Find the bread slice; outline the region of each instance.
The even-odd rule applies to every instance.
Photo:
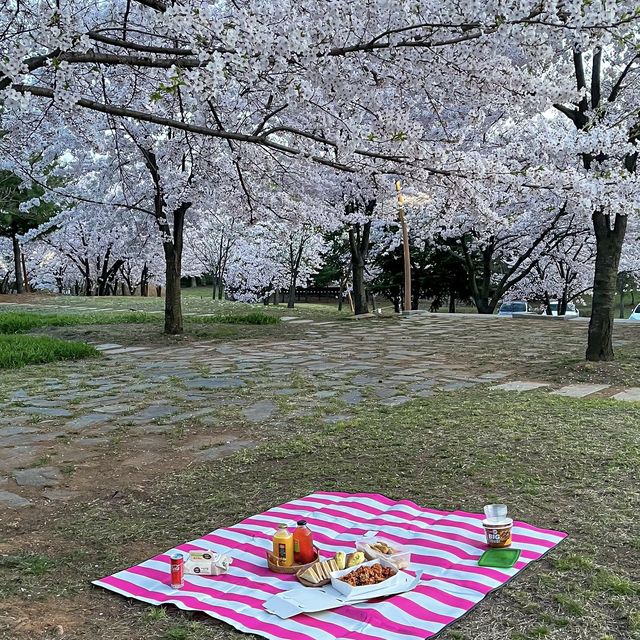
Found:
[[[320,583],[321,579],[315,569],[317,567],[317,563],[307,568],[300,576],[303,579],[311,583],[315,584]]]
[[[320,567],[322,572],[322,579],[325,580],[329,580],[330,578],[330,570],[328,561],[322,561],[324,562],[320,563]]]

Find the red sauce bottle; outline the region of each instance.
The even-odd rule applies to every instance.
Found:
[[[306,564],[315,561],[315,552],[313,544],[313,537],[311,532],[307,526],[307,522],[304,520],[297,521],[297,527],[293,533],[294,549],[294,562],[300,564]]]

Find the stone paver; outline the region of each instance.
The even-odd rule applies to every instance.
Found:
[[[444,392],[455,394],[474,386],[514,392],[538,389],[553,390],[544,380],[517,380],[528,373],[513,362],[543,361],[547,354],[582,350],[587,328],[565,323],[506,323],[495,318],[434,316],[420,313],[396,321],[346,322],[309,322],[304,318],[286,315],[282,320],[299,325],[299,335],[280,341],[254,339],[224,342],[194,342],[138,347],[105,342],[96,346],[105,354],[98,372],[94,363],[68,363],[45,376],[37,388],[27,380],[17,382],[0,397],[0,472],[5,499],[0,498],[0,508],[18,497],[38,505],[37,499],[71,501],[75,474],[61,476],[66,465],[94,468],[113,456],[116,469],[147,471],[172,449],[196,463],[212,461],[256,444],[252,439],[274,428],[297,430],[302,416],[317,415],[319,409],[336,412],[321,418],[327,425],[351,420],[350,406],[399,406],[414,399],[435,397]],[[607,390],[605,385],[575,385],[552,391],[559,396],[584,397]],[[615,395],[618,399],[640,401],[640,388],[630,388]]]
[[[276,406],[272,401],[267,399],[268,400],[262,400],[250,406],[243,409],[244,417],[253,422],[262,422],[269,419],[273,415],[276,410]]]
[[[32,503],[29,500],[18,495],[8,491],[0,490],[0,505],[10,508],[19,508],[28,506]]]
[[[352,416],[344,414],[337,414],[333,415],[328,415],[323,418],[323,421],[330,424],[334,424],[348,420],[352,418]]]
[[[514,391],[521,392],[533,390],[538,389],[549,386],[548,383],[535,382],[519,381],[514,381],[502,384],[491,387],[492,390]]]
[[[244,381],[238,378],[196,378],[187,380],[185,384],[188,389],[208,389],[212,390],[219,389],[226,389],[242,387],[246,384]]]
[[[604,390],[610,387],[609,385],[587,384],[575,384],[565,386],[555,391],[551,392],[553,395],[557,395],[574,398],[582,398]]]
[[[614,399],[624,401],[636,401],[640,402],[640,387],[632,387],[625,390],[614,395],[613,396]]]
[[[345,393],[339,397],[339,400],[348,404],[356,405],[362,402],[363,398],[362,394],[356,390],[352,390]]]
[[[61,474],[59,470],[53,467],[35,467],[37,468],[24,469],[18,470],[14,472],[14,479],[19,486],[38,487],[49,487],[56,486],[61,481]]]
[[[204,449],[200,451],[196,454],[196,458],[201,462],[216,460],[242,450],[256,446],[256,443],[252,441],[238,439],[222,445]]]

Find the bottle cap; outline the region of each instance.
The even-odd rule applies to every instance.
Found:
[[[307,521],[305,520],[299,520],[297,523],[298,526],[305,526],[307,525]]]
[[[285,529],[289,526],[285,523],[280,523],[278,526],[279,529]]]

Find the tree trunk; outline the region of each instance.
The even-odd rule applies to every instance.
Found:
[[[367,301],[365,284],[364,279],[364,260],[354,260],[352,264],[353,274],[353,294],[354,314],[356,315],[365,314],[369,312]]]
[[[364,278],[366,258],[369,250],[369,240],[371,223],[368,221],[361,225],[359,223],[352,225],[349,230],[349,235],[353,284],[353,292],[352,296],[355,315],[365,314],[369,312],[367,301]]]
[[[288,292],[287,307],[291,309],[295,308],[295,298],[296,290],[295,279],[292,278],[289,288]]]
[[[590,361],[610,361],[614,359],[613,346],[614,303],[619,262],[627,224],[626,216],[617,215],[612,229],[610,223],[610,217],[602,212],[595,212],[592,217],[596,238],[596,258],[591,318],[589,323],[588,344],[585,358]]]
[[[619,291],[619,318],[622,319],[625,317],[624,308],[624,289],[621,287]]]
[[[179,257],[172,242],[167,242],[163,244],[165,256],[166,270],[166,280],[165,313],[164,332],[171,335],[182,334],[183,328],[181,302],[181,266]]]
[[[474,301],[476,305],[479,314],[492,314],[494,309],[491,308],[488,297],[482,295],[474,297]]]
[[[186,212],[190,205],[184,203],[174,211],[173,232],[173,239],[163,242],[166,266],[165,321],[164,328],[165,333],[172,335],[182,334],[183,330],[183,322],[181,300],[181,274],[184,221]]]
[[[145,262],[141,273],[140,286],[140,295],[143,297],[148,297],[149,293],[148,267]]]
[[[344,284],[343,280],[341,279],[339,284],[338,299],[338,311],[342,311],[343,304],[343,300]]]
[[[420,287],[417,281],[413,287],[412,285],[412,289],[411,310],[419,310],[419,304],[421,291]]]
[[[449,313],[456,313],[456,300],[454,291],[450,291],[449,298]]]
[[[26,266],[26,262],[24,253],[22,253],[21,258],[21,262],[23,274],[23,278],[24,280],[23,284],[25,292],[29,293],[32,292],[30,285]]]
[[[22,254],[20,244],[17,236],[13,233],[12,238],[13,253],[14,261],[15,281],[16,293],[20,294],[24,293],[24,284],[22,268]]]

